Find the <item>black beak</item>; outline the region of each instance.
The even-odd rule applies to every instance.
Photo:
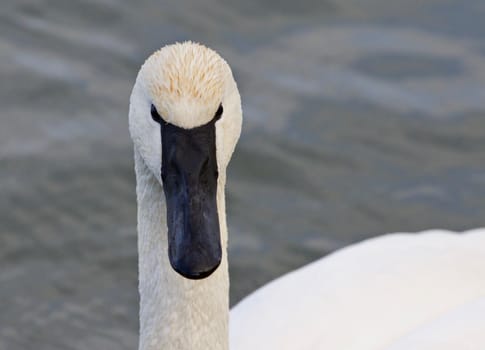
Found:
[[[184,129],[160,120],[161,128],[162,152],[162,167],[161,172],[167,209],[168,243],[169,260],[173,269],[183,276],[190,279],[201,279],[209,276],[216,270],[221,261],[222,254],[219,221],[217,207],[217,180],[218,176],[215,141],[215,117],[210,123],[191,129]]]

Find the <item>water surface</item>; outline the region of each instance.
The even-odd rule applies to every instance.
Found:
[[[258,286],[283,273],[351,243],[388,232],[420,230],[435,227],[461,230],[484,225],[485,203],[485,44],[484,5],[482,1],[385,1],[381,0],[275,1],[179,1],[175,4],[147,0],[134,3],[119,0],[31,1],[5,1],[0,12],[0,170],[0,349],[18,350],[31,349],[136,349],[138,322],[136,219],[132,147],[127,124],[128,98],[137,72],[147,55],[164,44],[191,38],[215,48],[230,62],[242,94],[245,121],[241,139],[229,170],[227,191],[230,240],[231,303],[235,303]]]

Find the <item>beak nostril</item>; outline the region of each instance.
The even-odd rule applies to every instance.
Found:
[[[201,167],[200,173],[201,175],[206,173],[208,169],[209,161],[209,157],[206,157]]]

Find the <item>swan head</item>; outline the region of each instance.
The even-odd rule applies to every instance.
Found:
[[[163,187],[167,209],[168,253],[170,263],[173,269],[186,278],[195,279],[205,278],[217,269],[222,259],[220,216],[218,189],[223,191],[226,169],[240,134],[242,121],[240,96],[229,65],[214,51],[202,45],[191,42],[185,42],[166,46],[150,56],[140,69],[130,99],[129,121],[130,133],[136,149],[148,169]]]

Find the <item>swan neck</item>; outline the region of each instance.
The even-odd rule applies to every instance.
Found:
[[[218,269],[210,276],[202,280],[189,280],[176,273],[171,267],[168,257],[168,250],[165,199],[162,186],[145,164],[142,158],[135,148],[135,169],[137,182],[139,279],[140,305],[140,329],[139,350],[188,350],[203,349],[228,350],[229,284],[227,258],[227,234],[224,193],[225,174],[221,174],[218,181],[217,201],[221,232],[221,242],[223,250],[222,260]]]

